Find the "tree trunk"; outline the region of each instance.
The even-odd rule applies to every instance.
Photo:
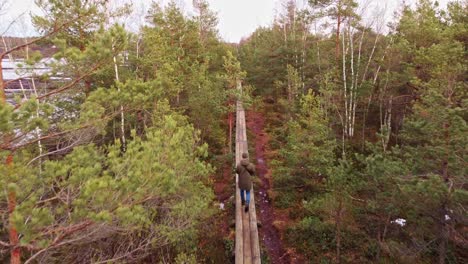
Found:
[[[380,230],[377,235],[377,238],[379,245],[375,259],[379,264],[380,262],[380,260],[382,248],[385,242],[386,232],[387,234],[388,229],[388,225],[390,222],[391,215],[389,213],[385,221],[384,229],[381,235]]]
[[[348,92],[347,85],[346,64],[346,52],[345,41],[346,33],[344,29],[343,36],[343,45],[342,47],[343,51],[342,58],[342,71],[343,87],[344,105],[345,111],[344,120],[344,124],[345,136],[347,137],[349,136],[348,131],[349,133],[348,127],[349,129],[349,122],[348,101]]]
[[[232,136],[233,122],[233,118],[231,110],[228,114],[229,131],[229,154],[233,153],[232,152]]]
[[[336,219],[336,253],[337,263],[339,264],[341,259],[341,230],[342,206],[342,202],[341,198],[339,198],[338,209],[337,208]]]
[[[1,99],[2,103],[6,103],[6,98],[5,87],[6,89],[5,84],[3,78],[3,67],[2,63],[3,61],[3,57],[0,57],[0,101]]]
[[[316,42],[317,50],[317,57],[318,65],[319,75],[322,76],[321,64],[320,47],[318,39]],[[317,30],[317,22],[315,22],[315,34],[318,35]]]
[[[441,208],[441,213],[440,217],[441,225],[438,254],[439,254],[439,264],[445,264],[446,254],[447,248],[446,250],[448,239],[448,226],[446,216],[448,215],[447,204],[447,199],[443,204]],[[442,176],[445,183],[449,184],[449,174],[448,170],[449,160],[449,152],[450,136],[449,132],[450,124],[448,121],[443,124],[445,143],[445,156],[442,163]],[[449,191],[450,193],[450,188]]]
[[[297,68],[298,68],[298,58],[296,33],[296,6],[294,6],[293,15],[292,33],[292,39],[293,37],[292,43],[293,47],[294,59],[294,67]]]
[[[307,34],[309,31],[304,21],[303,35],[302,39],[303,43],[302,47],[302,51],[301,56],[302,54],[301,63],[301,83],[302,93],[306,94],[305,87],[305,76],[306,58],[306,54],[307,38]]]
[[[9,225],[8,230],[9,228],[9,239],[11,247],[10,257],[10,264],[20,264],[20,248],[18,247],[19,241],[17,232],[16,228],[13,224],[13,214],[15,210],[16,206],[16,194],[14,189],[9,189],[7,195],[8,205]],[[3,78],[3,68],[2,64],[5,54],[0,55],[0,104],[7,104],[6,99],[5,88],[5,84]],[[10,171],[13,164],[13,155],[11,152],[7,157],[5,164]],[[5,140],[8,141],[8,138]]]
[[[446,203],[444,202],[443,206],[442,204],[440,219],[441,223],[441,228],[440,232],[438,253],[439,255],[439,259],[438,263],[441,264],[445,264],[446,254],[446,247],[448,239],[448,230],[446,217],[447,213]]]
[[[341,17],[341,0],[338,4],[337,9],[337,27],[336,31],[335,50],[336,60],[338,63],[340,56],[340,35]]]
[[[14,189],[8,189],[8,203],[9,225],[9,239],[11,247],[11,255],[10,264],[20,264],[20,251],[18,233],[16,228],[13,223],[13,214],[16,208],[17,201],[16,200],[16,193]],[[6,160],[6,165],[9,171],[11,170],[13,165],[13,156],[10,152]]]
[[[16,193],[14,189],[9,189],[7,194],[8,204],[9,228],[8,226],[9,232],[9,239],[11,247],[11,251],[10,253],[11,257],[10,262],[12,264],[20,264],[20,254],[19,241],[18,234],[16,228],[13,224],[13,214],[16,208],[17,201],[16,200]],[[2,62],[4,54],[0,58],[0,104],[7,104],[6,99],[5,88],[5,84],[3,78],[3,71]],[[13,165],[13,155],[11,152],[7,157],[5,164],[6,164],[8,170],[11,170]],[[8,138],[7,136],[6,142],[8,142]]]
[[[43,152],[43,148],[41,139],[41,131],[39,127],[36,127],[35,130],[37,139],[38,139],[37,143],[38,143],[39,156],[42,156]],[[38,95],[37,89],[36,87],[34,78],[31,78],[32,85],[34,93],[37,99]],[[39,158],[39,175],[43,174],[42,173],[42,158]],[[39,101],[36,110],[36,115],[39,119],[40,113]],[[20,83],[22,87],[21,80],[20,82]]]
[[[356,88],[354,85],[355,74],[354,65],[354,40],[353,36],[354,34],[354,30],[351,30],[351,25],[349,21],[348,23],[349,47],[350,49],[350,62],[351,78],[351,82],[349,90],[350,92],[349,112],[349,129],[348,133],[350,137],[354,137],[354,120],[356,108]]]
[[[449,122],[445,122],[443,125],[445,142],[445,157],[443,161],[442,168],[443,178],[444,182],[448,183],[449,182],[448,163],[449,159],[449,155],[450,151],[449,150],[450,140],[450,136],[449,132],[450,124]]]
[[[123,105],[120,105],[120,109],[121,125],[120,127],[121,131],[121,135],[122,151],[125,152],[126,150],[126,146],[125,127],[125,123],[124,110]],[[115,74],[115,78],[117,82],[120,82],[118,68],[117,62],[116,55],[114,55],[113,58]],[[119,93],[120,92],[120,88],[118,88]],[[119,87],[118,84],[117,87]]]

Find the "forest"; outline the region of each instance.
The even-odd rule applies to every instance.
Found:
[[[28,16],[38,36],[14,37],[3,31],[0,49],[0,263],[234,263],[234,145],[236,100],[242,100],[246,109],[250,159],[257,164],[258,175],[253,176],[255,195],[266,199],[257,202],[262,263],[468,263],[468,188],[467,184],[468,118],[468,0],[454,0],[443,6],[433,0],[417,0],[414,5],[401,2],[389,23],[362,1],[350,0],[281,0],[279,10],[270,25],[260,27],[238,43],[229,43],[222,39],[218,30],[219,17],[207,0],[192,0],[190,13],[176,1],[154,1],[140,18],[144,21],[137,30],[130,30],[124,22],[136,7],[131,1],[87,0],[34,0],[41,12]],[[18,21],[3,18],[10,0],[0,0],[1,23],[12,25]]]

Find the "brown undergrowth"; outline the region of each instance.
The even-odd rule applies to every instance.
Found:
[[[199,244],[199,260],[203,260],[203,263],[234,263],[233,252],[235,235],[234,230],[231,224],[234,218],[233,198],[233,189],[232,168],[231,159],[228,157],[219,162],[222,166],[215,175],[212,176],[215,198],[215,202],[213,210],[215,210],[213,214],[203,226],[202,230],[200,231],[201,237]]]
[[[265,126],[266,118],[262,111],[257,110],[247,111],[247,125],[249,133],[249,145],[251,150],[251,160],[256,163],[257,175],[258,179],[256,180],[255,193],[258,218],[261,222],[262,226],[259,230],[260,240],[268,253],[270,263],[276,264],[291,263],[304,263],[304,259],[296,253],[294,249],[286,247],[283,241],[286,230],[293,222],[290,218],[288,210],[278,210],[274,208],[273,189],[274,184],[268,163],[273,153],[269,149],[269,136],[265,131]]]

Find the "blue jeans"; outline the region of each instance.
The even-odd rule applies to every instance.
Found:
[[[246,190],[240,189],[241,200],[245,201],[247,206],[248,204],[249,206],[250,200],[250,190]],[[244,194],[245,192],[245,196]]]

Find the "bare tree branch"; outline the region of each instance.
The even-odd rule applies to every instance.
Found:
[[[13,19],[2,33],[0,33],[1,36],[5,36],[3,35],[6,34],[11,27],[17,22],[18,22],[19,19],[22,18],[23,14],[24,16],[26,12],[23,12],[14,19]],[[1,6],[0,8],[1,10]]]

